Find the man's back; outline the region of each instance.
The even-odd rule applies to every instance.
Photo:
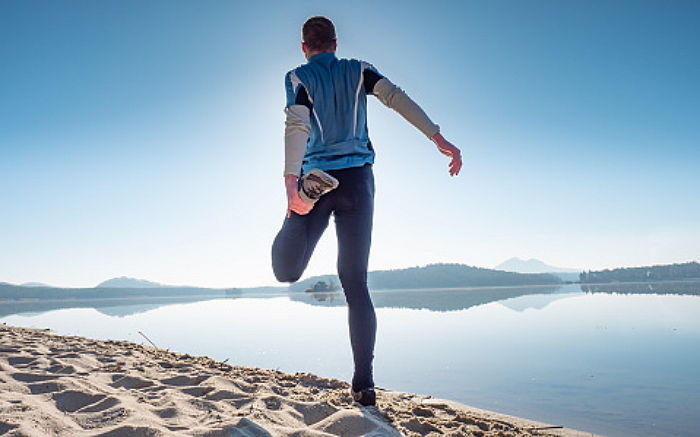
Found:
[[[360,166],[374,161],[374,153],[368,136],[367,125],[367,102],[362,71],[372,67],[367,63],[354,59],[338,59],[333,52],[324,52],[312,56],[307,64],[302,65],[287,73],[285,80],[287,95],[287,107],[300,104],[308,107],[311,112],[311,130],[304,160],[304,173],[313,168],[327,170]]]

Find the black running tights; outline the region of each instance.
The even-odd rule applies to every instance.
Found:
[[[376,332],[376,316],[367,285],[367,270],[372,228],[374,195],[374,181],[371,164],[358,167],[327,171],[339,181],[338,188],[322,196],[308,215],[300,215],[293,212],[285,221],[272,246],[272,264],[275,277],[282,282],[295,282],[301,277],[318,242],[329,222],[330,215],[334,214],[338,243],[338,257],[337,262],[338,274],[347,302],[351,345],[354,361],[353,389],[357,390],[374,386],[372,366]]]

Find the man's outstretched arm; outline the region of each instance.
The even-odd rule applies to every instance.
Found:
[[[461,154],[460,150],[444,138],[440,133],[439,126],[432,122],[425,112],[400,88],[394,84],[385,77],[380,76],[372,70],[367,70],[366,82],[372,84],[372,88],[368,91],[375,95],[383,104],[399,113],[404,118],[413,125],[435,143],[439,151],[452,159],[449,164],[449,174],[453,176],[459,174],[462,166]]]

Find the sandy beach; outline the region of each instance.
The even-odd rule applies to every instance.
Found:
[[[244,436],[553,436],[583,437],[591,434],[499,414],[428,396],[396,392],[378,388],[378,407],[361,407],[351,401],[346,382],[305,373],[290,374],[272,370],[238,366],[125,341],[100,341],[79,337],[54,335],[48,330],[27,329],[2,325],[0,329],[0,436],[199,436],[205,437]]]

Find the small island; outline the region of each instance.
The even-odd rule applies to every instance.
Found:
[[[339,288],[335,282],[331,280],[327,281],[329,282],[323,281],[318,281],[312,286],[306,289],[305,292],[309,293],[330,292],[335,292],[339,290]]]

